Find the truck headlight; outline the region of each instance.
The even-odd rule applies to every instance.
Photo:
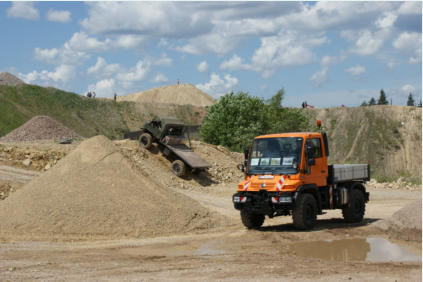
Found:
[[[245,203],[247,199],[247,197],[243,196],[234,196],[233,198],[233,202],[236,203]]]

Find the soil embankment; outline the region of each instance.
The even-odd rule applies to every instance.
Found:
[[[333,163],[365,163],[370,162],[373,176],[381,180],[394,180],[400,177],[412,182],[421,182],[422,172],[422,131],[422,109],[417,107],[393,106],[373,106],[368,107],[317,109],[308,109],[314,127],[315,120],[321,120],[324,128],[328,134],[330,155],[329,161]]]
[[[128,161],[111,141],[102,136],[97,136],[83,142],[72,152],[45,173],[11,195],[0,204],[0,229],[3,237],[27,236],[29,238],[103,238],[140,237],[165,235],[226,226],[225,218],[208,210],[189,197],[156,184],[147,177],[134,171]]]

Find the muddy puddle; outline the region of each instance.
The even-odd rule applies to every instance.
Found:
[[[158,244],[139,247],[124,248],[119,251],[122,253],[133,255],[161,256],[192,256],[217,255],[226,253],[218,246],[217,241],[209,241],[207,242],[188,242],[181,244],[167,245],[169,244]]]
[[[281,252],[283,255],[294,255],[304,257],[328,260],[345,261],[343,262],[354,261],[379,262],[421,262],[421,257],[408,251],[393,243],[383,238],[357,238],[355,239],[331,240],[322,241],[302,242],[283,246]]]

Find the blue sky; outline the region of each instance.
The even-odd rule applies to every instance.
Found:
[[[268,99],[282,87],[286,90],[284,105],[297,107],[305,100],[316,107],[357,106],[373,97],[378,98],[380,89],[384,90],[395,105],[404,105],[411,91],[417,101],[422,97],[422,3],[418,2],[0,2],[0,71],[8,71],[29,83],[60,88],[82,94],[92,89],[101,97],[111,97],[115,91],[121,96],[159,86],[176,84],[178,79],[183,83],[190,83],[216,98],[231,91],[242,91]]]

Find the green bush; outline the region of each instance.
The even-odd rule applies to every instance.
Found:
[[[283,89],[276,94],[267,103],[261,98],[251,96],[247,93],[243,92],[226,94],[220,98],[219,102],[211,106],[201,125],[200,132],[201,137],[207,142],[212,144],[225,146],[234,151],[240,151],[251,144],[252,139],[256,136],[264,134],[288,132],[306,130],[308,123],[308,119],[298,109],[286,108],[282,107],[281,104],[283,97]]]

